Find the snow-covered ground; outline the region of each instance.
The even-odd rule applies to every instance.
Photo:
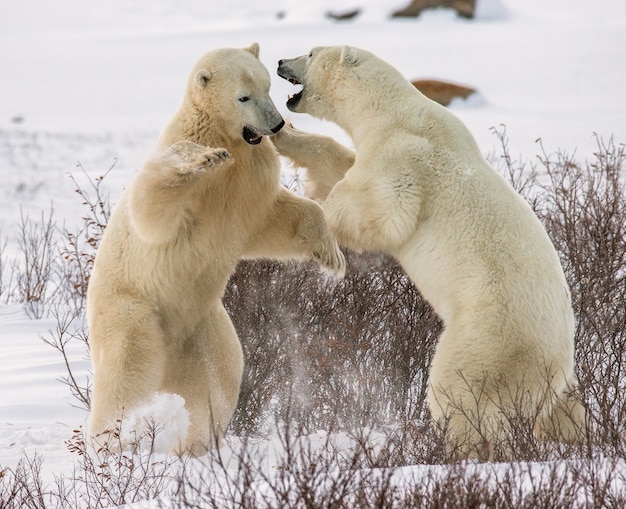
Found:
[[[626,76],[626,3],[621,0],[587,2],[576,0],[479,0],[476,20],[461,20],[448,10],[426,12],[417,19],[389,20],[387,14],[409,1],[357,0],[270,0],[258,3],[239,0],[101,0],[95,3],[76,0],[0,2],[0,210],[0,241],[7,239],[6,253],[15,252],[15,239],[21,211],[35,217],[54,206],[56,221],[77,225],[83,212],[67,173],[80,174],[79,164],[94,178],[115,165],[105,181],[113,203],[151,148],[158,134],[180,103],[188,73],[198,57],[211,48],[226,46],[246,46],[255,41],[261,44],[261,58],[274,77],[272,95],[282,112],[298,127],[327,133],[349,142],[336,126],[288,113],[284,104],[292,87],[274,74],[278,59],[306,53],[314,45],[350,44],[367,48],[399,68],[409,78],[439,78],[471,85],[479,90],[481,96],[451,108],[469,127],[485,154],[500,152],[491,128],[506,124],[512,155],[532,158],[539,150],[535,140],[541,138],[547,151],[561,149],[585,157],[597,148],[593,133],[620,143],[626,142],[626,98],[622,89]],[[44,475],[67,471],[73,460],[63,443],[86,418],[59,379],[65,370],[61,356],[39,339],[57,326],[54,318],[30,320],[19,305],[0,305],[0,466],[13,467],[24,452],[44,454]],[[345,11],[360,5],[364,12],[353,21],[338,23],[326,20],[325,11]],[[83,376],[90,369],[82,351],[71,351],[75,373]]]

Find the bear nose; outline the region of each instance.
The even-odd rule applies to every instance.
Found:
[[[285,124],[285,122],[286,121],[282,120],[281,121],[278,125],[271,129],[272,133],[276,134],[276,133],[280,131]]]

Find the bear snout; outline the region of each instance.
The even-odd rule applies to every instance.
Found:
[[[285,123],[284,119],[281,119],[281,121],[278,125],[271,129],[272,133],[275,134],[279,132],[285,124]]]
[[[277,72],[278,76],[286,80],[295,85],[301,84],[301,82],[296,74],[292,68],[288,65],[292,60],[287,60],[281,59],[278,63],[278,67]]]

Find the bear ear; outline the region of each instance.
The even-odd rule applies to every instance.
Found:
[[[347,64],[351,65],[356,64],[358,60],[358,56],[356,48],[348,46],[343,46],[341,52],[341,61]]]
[[[252,43],[249,47],[245,48],[244,49],[248,51],[254,55],[257,59],[259,58],[260,50],[259,44],[255,42],[256,43]]]
[[[211,79],[212,75],[210,71],[204,69],[199,71],[198,71],[195,76],[195,81],[198,86],[202,88],[206,87]]]

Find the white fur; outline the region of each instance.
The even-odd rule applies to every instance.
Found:
[[[575,439],[584,425],[584,410],[571,392],[576,386],[574,371],[574,319],[569,292],[557,253],[541,224],[529,206],[483,158],[470,132],[451,112],[423,96],[398,71],[370,53],[356,48],[314,48],[310,55],[281,61],[278,74],[298,80],[303,86],[301,101],[290,108],[335,122],[353,138],[355,153],[328,138],[286,128],[273,140],[280,153],[307,170],[308,194],[322,203],[330,229],[343,245],[358,249],[382,250],[396,257],[421,292],[443,320],[445,326],[431,368],[429,402],[432,415],[449,429],[450,457],[489,456],[492,446],[500,446],[507,434],[506,415],[521,414],[537,421],[536,433],[544,438]]]
[[[243,366],[242,348],[221,300],[229,276],[241,258],[313,258],[329,270],[341,274],[346,264],[334,238],[328,232],[321,207],[312,200],[296,196],[280,186],[280,165],[276,151],[268,139],[252,146],[244,140],[244,129],[257,135],[269,135],[283,122],[268,95],[270,76],[259,60],[257,44],[246,49],[218,49],[202,56],[190,76],[183,104],[160,137],[156,151],[126,189],[111,216],[97,254],[89,286],[87,307],[94,378],[90,432],[95,435],[113,427],[113,422],[149,400],[157,391],[181,396],[190,417],[189,433],[175,450],[200,454],[218,442],[236,407]]]

